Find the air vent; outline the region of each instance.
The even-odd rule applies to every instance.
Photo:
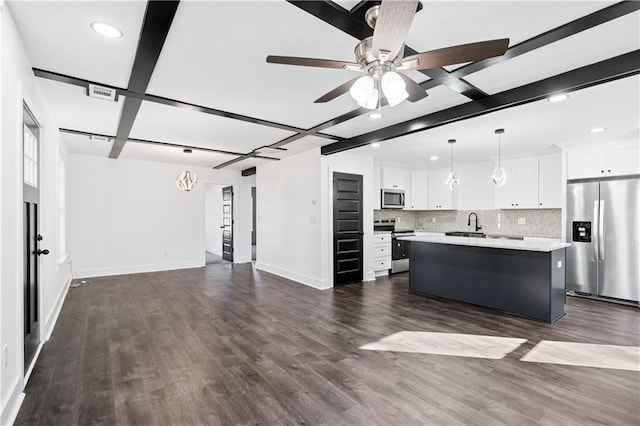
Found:
[[[90,140],[94,141],[109,142],[111,141],[111,138],[103,136],[97,135],[90,135]]]
[[[117,91],[111,88],[89,84],[88,92],[88,96],[105,100],[114,101],[116,100]]]

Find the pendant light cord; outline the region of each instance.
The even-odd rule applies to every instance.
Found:
[[[453,143],[449,144],[451,145],[451,152],[450,159],[451,163],[450,168],[451,173],[453,173]]]
[[[498,168],[501,168],[501,134],[499,134],[499,157]]]

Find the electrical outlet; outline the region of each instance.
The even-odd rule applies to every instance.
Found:
[[[562,261],[557,261],[557,267],[558,269],[562,268]]]
[[[520,219],[519,217],[517,221],[518,225],[526,225],[526,218],[522,217]]]
[[[318,217],[313,216],[309,217],[309,224],[317,224],[317,218]]]
[[[432,217],[432,223],[436,223],[436,218],[434,217]]]
[[[168,257],[168,251],[164,251],[164,257]]]
[[[9,356],[8,349],[8,345],[4,345],[2,351],[2,363],[3,369],[5,369],[6,370],[8,366]]]

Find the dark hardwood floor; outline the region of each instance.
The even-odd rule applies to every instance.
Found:
[[[250,264],[238,265],[211,265],[206,268],[90,279],[89,284],[70,290],[51,339],[46,343],[30,379],[17,424],[85,425],[92,424],[182,425],[201,424],[433,424],[514,425],[537,424],[640,424],[640,372],[525,362],[519,359],[542,340],[633,346],[640,346],[639,309],[578,298],[568,298],[567,315],[555,324],[537,322],[470,305],[413,295],[407,293],[407,273],[321,292],[251,268]],[[358,347],[401,331],[423,331],[524,338],[528,341],[502,359],[495,359],[363,350]]]

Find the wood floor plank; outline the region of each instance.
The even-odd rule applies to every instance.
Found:
[[[311,424],[361,425],[392,424],[510,424],[526,425],[549,424],[640,424],[640,372],[520,361],[541,341],[561,341],[609,345],[640,346],[639,309],[578,298],[568,298],[567,315],[555,324],[546,324],[463,303],[408,294],[407,273],[323,291],[319,291],[254,269],[251,264],[237,265],[226,264],[186,270],[94,278],[88,284],[70,290],[51,338],[45,345],[25,391],[27,395],[16,421],[18,425],[53,424],[77,425],[96,424],[136,425],[193,424]],[[519,338],[527,341],[502,359],[366,350],[360,347],[401,331],[412,331]]]

